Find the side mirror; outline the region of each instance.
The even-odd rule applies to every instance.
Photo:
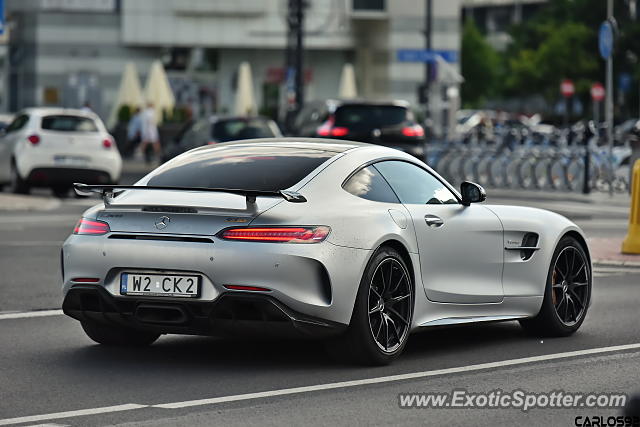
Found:
[[[468,206],[472,203],[477,203],[482,202],[486,200],[486,193],[483,187],[473,182],[465,181],[460,186],[462,198],[462,205]]]

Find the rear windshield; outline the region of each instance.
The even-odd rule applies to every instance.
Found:
[[[94,120],[86,117],[69,115],[50,115],[42,118],[41,127],[44,130],[75,132],[97,132],[98,130]]]
[[[269,125],[268,121],[260,119],[235,119],[233,120],[224,120],[216,122],[213,126],[213,138],[218,141],[223,142],[245,139],[274,137],[277,136]]]
[[[409,113],[407,109],[401,106],[385,105],[345,105],[336,109],[335,114],[335,126],[347,127],[351,129],[372,128],[399,125],[409,119]]]
[[[289,147],[257,146],[232,146],[200,150],[175,159],[159,169],[149,180],[147,185],[152,186],[196,187],[238,189],[264,191],[274,191],[287,189],[300,181],[317,167],[337,153],[321,150]]]

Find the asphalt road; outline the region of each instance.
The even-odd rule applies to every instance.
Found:
[[[640,335],[638,309],[640,302],[640,271],[628,269],[598,267],[595,274],[594,303],[581,330],[571,338],[538,340],[525,335],[515,322],[430,330],[412,335],[404,356],[390,367],[366,368],[339,364],[328,358],[319,343],[282,341],[248,342],[196,337],[165,336],[148,349],[107,349],[93,344],[84,334],[77,322],[51,311],[13,315],[9,313],[60,308],[59,248],[81,213],[93,201],[69,199],[53,210],[0,212],[0,425],[18,421],[22,425],[181,425],[388,424],[514,425],[525,422],[534,425],[574,425],[575,416],[617,415],[618,409],[533,409],[525,413],[518,409],[401,409],[398,404],[398,393],[445,391],[466,388],[474,392],[488,392],[496,389],[538,392],[562,389],[572,392],[630,392],[640,389]],[[550,208],[574,217],[590,236],[624,235],[627,226],[624,206],[597,205],[584,208],[578,201],[539,199],[504,192],[492,202],[519,203]],[[388,376],[421,373],[422,377],[383,378]],[[183,403],[219,397],[216,401]],[[245,395],[264,391],[261,397]],[[516,359],[553,355],[532,360]],[[476,365],[497,362],[489,367]],[[433,372],[454,367],[453,371]],[[300,390],[281,390],[309,386]],[[586,350],[575,354],[561,353]]]

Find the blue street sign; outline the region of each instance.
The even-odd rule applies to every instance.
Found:
[[[614,38],[614,29],[612,23],[608,20],[602,23],[599,30],[598,46],[601,57],[606,60],[611,56],[613,50]]]
[[[0,35],[3,35],[5,31],[5,13],[4,0],[0,0]]]
[[[631,89],[632,81],[632,76],[628,73],[621,73],[618,77],[618,86],[621,92],[626,93]]]
[[[452,63],[458,62],[458,52],[449,50],[436,50],[414,49],[398,49],[396,59],[400,62],[435,62],[437,57],[439,56],[447,62]]]

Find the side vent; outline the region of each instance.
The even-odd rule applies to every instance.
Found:
[[[539,238],[538,234],[534,233],[526,233],[523,238],[521,246],[527,249],[520,249],[520,256],[522,260],[526,260],[530,259],[538,248],[538,242]]]

